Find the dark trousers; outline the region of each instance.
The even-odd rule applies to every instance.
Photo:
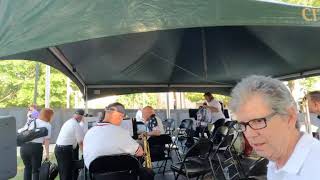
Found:
[[[20,154],[22,159],[25,166],[24,171],[24,180],[39,180],[39,169],[41,166],[43,152],[43,148],[41,143],[25,143],[27,144],[23,144],[20,149]]]
[[[216,136],[215,140],[214,139],[214,143],[216,143],[220,142],[220,141],[222,137],[217,134],[217,136],[216,135],[216,133],[219,128],[220,127],[224,125],[225,121],[225,119],[218,119],[214,124],[215,127],[214,128],[212,135],[213,136]]]
[[[78,177],[78,170],[74,169],[73,160],[74,162],[74,151],[72,145],[68,146],[62,146],[56,145],[55,150],[55,154],[58,165],[59,173],[60,180],[76,180]]]
[[[141,180],[154,180],[155,173],[154,173],[152,169],[144,168],[140,168],[138,172],[140,179]]]

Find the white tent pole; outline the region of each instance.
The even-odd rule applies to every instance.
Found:
[[[50,106],[50,66],[48,65],[46,65],[46,74],[45,89],[45,108],[49,108]]]
[[[167,119],[170,118],[170,105],[169,96],[169,92],[166,93],[167,98],[166,102],[167,108]]]
[[[70,108],[70,98],[71,91],[70,87],[71,89],[70,84],[70,80],[67,76],[67,88],[66,103],[66,108]]]
[[[85,103],[85,113],[88,114],[88,94],[87,89],[88,91],[87,86],[85,86],[84,89],[85,98],[84,101],[85,99],[84,105]]]

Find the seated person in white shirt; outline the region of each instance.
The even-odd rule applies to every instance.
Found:
[[[150,106],[147,106],[142,109],[142,117],[146,126],[147,130],[146,134],[149,136],[160,136],[161,134],[165,134],[165,131],[162,122],[160,118],[156,117],[154,109]],[[140,135],[140,139],[141,137],[143,135]]]
[[[297,119],[297,107],[294,99],[286,86],[279,80],[263,76],[249,76],[236,85],[231,94],[231,99],[230,106],[234,116],[238,121],[238,130],[243,132],[249,143],[253,147],[257,154],[268,159],[269,161],[267,176],[268,180],[300,180],[315,179],[319,176],[318,169],[318,165],[320,161],[320,142],[310,135],[299,132],[299,125]]]
[[[120,127],[122,121],[125,116],[125,110],[123,105],[119,103],[113,103],[106,107],[106,111],[104,120],[96,125],[98,126],[93,127],[89,130],[85,136],[84,141],[83,156],[85,165],[88,169],[90,167],[90,163],[98,157],[108,155],[127,154],[134,155],[140,157],[144,155],[143,149],[130,135],[128,131]]]
[[[78,160],[78,151],[77,146],[78,144],[82,152],[83,144],[84,132],[82,128],[79,123],[83,120],[84,110],[80,109],[77,109],[72,118],[66,121],[63,125],[58,136],[56,143],[55,150],[55,154],[57,161],[59,170],[60,180],[68,180],[77,179],[78,177],[78,170],[72,170],[74,166],[73,167],[73,162],[74,160]]]

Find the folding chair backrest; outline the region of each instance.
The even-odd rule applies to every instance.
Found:
[[[170,151],[166,148],[165,144],[166,145],[168,145],[172,144],[172,140],[170,135],[164,134],[163,135],[150,137],[148,140],[150,151],[151,158],[152,162],[164,160],[166,157],[166,152]]]
[[[190,157],[200,156],[204,157],[204,156],[208,155],[208,152],[209,154],[211,147],[212,149],[213,142],[208,139],[199,139],[199,141],[190,148],[187,152],[185,156],[185,160],[186,159]]]
[[[175,129],[175,120],[171,118],[167,119],[166,118],[163,122],[163,126],[164,126],[166,131],[170,131]]]
[[[172,142],[171,136],[166,134],[163,134],[159,136],[153,136],[148,139],[148,142],[150,146],[155,145],[162,145],[171,144]]]
[[[216,143],[220,143],[220,142],[226,135],[227,137],[228,131],[229,133],[229,128],[226,126],[225,125],[218,127],[218,128],[215,132],[215,134],[211,134],[213,135],[209,138],[214,142]],[[217,138],[222,138],[217,142],[216,140]]]
[[[125,179],[134,180],[138,178],[138,174],[137,173],[139,169],[141,166],[138,160],[133,156],[125,154],[120,155],[101,156],[97,158],[91,163],[89,168],[89,172],[93,177],[94,180],[106,179],[115,180]]]
[[[178,127],[181,129],[192,129],[193,127],[193,120],[191,119],[183,119],[181,122],[180,126]]]

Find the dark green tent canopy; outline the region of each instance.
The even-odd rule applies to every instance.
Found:
[[[320,26],[317,9],[256,0],[157,0],[52,0],[15,1],[9,0],[3,0],[0,4],[0,56],[2,60],[9,59],[17,59],[36,60],[50,65],[62,71],[77,83],[81,90],[85,90],[89,99],[112,94],[121,94],[137,92],[158,92],[171,90],[178,91],[212,91],[226,94],[242,78],[251,74],[257,74],[268,75],[282,79],[290,79],[319,74],[320,66],[318,42],[320,42]]]

